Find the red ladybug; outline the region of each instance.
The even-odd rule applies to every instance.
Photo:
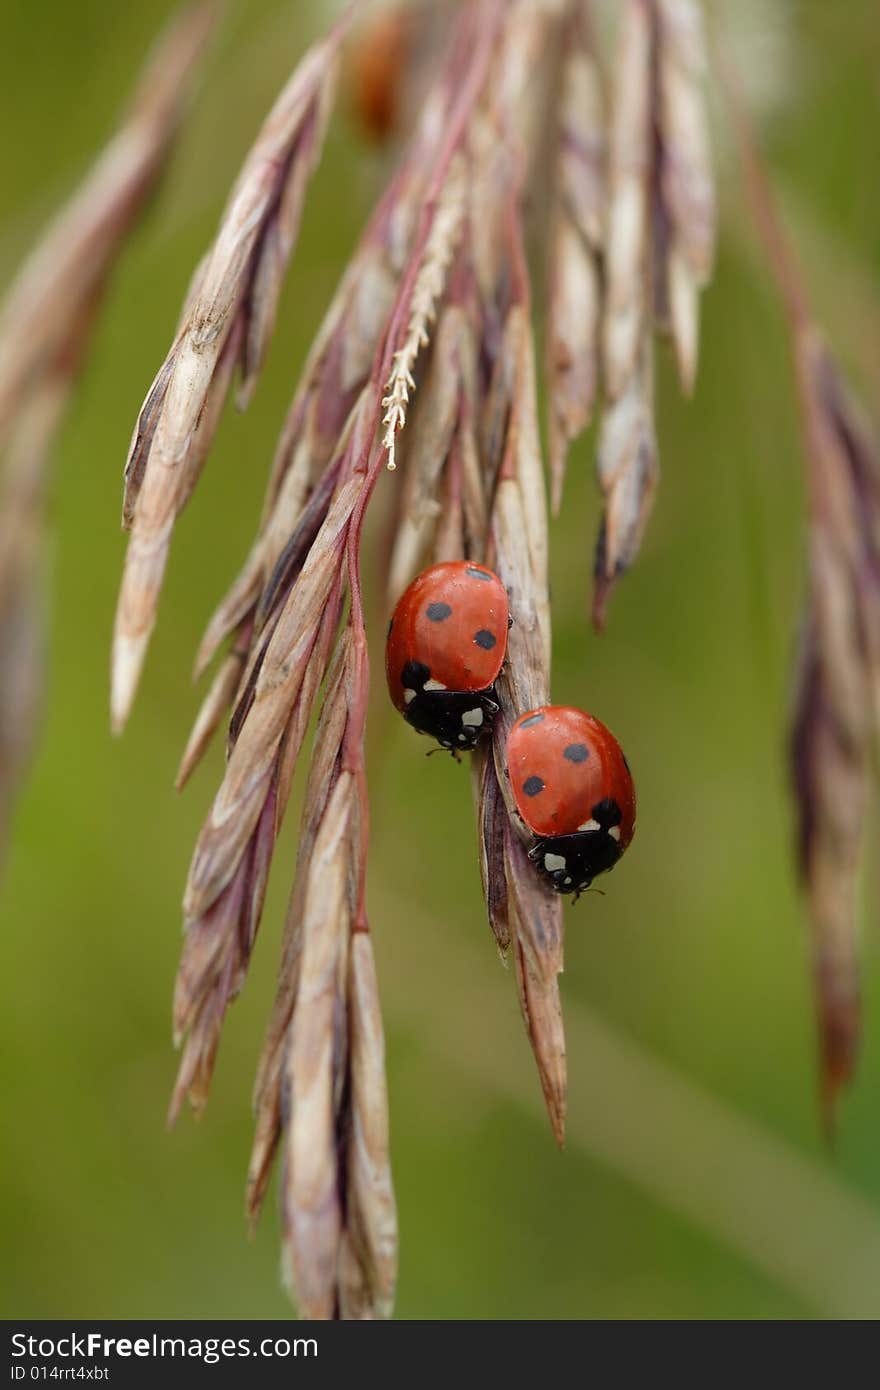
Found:
[[[504,662],[509,624],[508,594],[498,577],[486,567],[467,560],[436,564],[420,574],[401,596],[389,626],[386,650],[386,673],[393,703],[415,729],[436,739],[442,748],[465,751],[473,748],[479,737],[490,729],[498,708],[492,688]]]
[[[347,77],[353,107],[366,135],[381,145],[393,133],[400,122],[401,89],[405,79],[407,63],[413,48],[414,33],[413,16],[398,10],[378,14],[369,26],[364,25],[350,47]]]
[[[557,892],[578,894],[589,886],[595,876],[612,869],[633,838],[635,823],[635,792],[629,765],[615,737],[601,722],[577,708],[546,705],[522,715],[510,729],[506,747],[506,765],[516,809],[529,830],[538,838],[528,856]]]

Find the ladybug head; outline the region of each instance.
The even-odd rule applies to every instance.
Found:
[[[456,753],[472,750],[480,738],[490,730],[499,708],[492,689],[476,692],[450,691],[431,679],[429,669],[421,663],[409,661],[401,674],[406,700],[405,719],[417,731],[435,739],[440,747]]]
[[[539,838],[529,852],[529,858],[553,889],[561,893],[578,895],[590,887],[594,878],[614,867],[623,852],[620,844],[613,831],[618,828],[597,825],[596,829],[567,835]]]

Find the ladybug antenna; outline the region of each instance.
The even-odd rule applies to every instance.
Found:
[[[456,763],[461,761],[459,751],[451,747],[447,748],[439,744],[426,751],[425,757],[429,757],[438,753],[449,752]]]
[[[582,894],[589,893],[595,893],[605,897],[605,890],[589,886],[577,888],[572,897],[572,902],[573,904],[577,902]]]

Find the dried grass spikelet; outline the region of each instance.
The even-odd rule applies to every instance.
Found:
[[[653,503],[659,471],[654,422],[652,340],[654,329],[672,332],[683,389],[692,389],[697,363],[699,289],[707,282],[711,270],[714,236],[714,200],[702,88],[705,62],[700,12],[692,0],[627,0],[622,14],[611,106],[605,297],[602,334],[605,403],[599,446],[599,477],[606,504],[596,552],[593,617],[596,627],[604,626],[609,595],[617,579],[634,561]]]
[[[481,854],[488,911],[500,948],[512,943],[522,1012],[536,1060],[553,1131],[560,1145],[564,1138],[566,1091],[565,1041],[557,975],[563,970],[562,900],[537,876],[520,839],[520,825],[510,794],[505,765],[505,746],[510,724],[518,715],[549,700],[549,672],[541,614],[546,605],[546,583],[538,580],[527,539],[527,512],[544,511],[543,476],[537,497],[531,481],[537,440],[519,440],[516,474],[499,479],[491,519],[492,551],[497,571],[510,592],[516,619],[508,637],[508,661],[496,685],[501,711],[493,731],[492,764],[479,771],[478,821],[483,839]],[[499,798],[506,804],[503,816]]]
[[[300,523],[317,484],[339,451],[346,427],[365,382],[378,337],[393,296],[393,279],[381,262],[366,261],[361,293],[350,292],[355,286],[344,286],[328,315],[305,370],[302,383],[279,440],[263,522],[242,570],[213,614],[200,645],[195,666],[196,677],[204,671],[225,639],[253,616],[285,550]]]
[[[603,365],[606,390],[611,401],[621,396],[635,371],[646,328],[649,302],[646,295],[652,158],[652,0],[625,0],[614,72],[609,147],[609,187],[606,248],[606,293],[603,326]]]
[[[234,643],[218,668],[196,716],[180,763],[175,781],[175,788],[181,791],[202,758],[214,734],[233,703],[240,686],[250,646],[252,625],[246,622],[241,628]]]
[[[284,1051],[298,988],[308,868],[329,798],[339,774],[339,756],[345,734],[352,691],[349,662],[350,636],[347,629],[337,646],[329,667],[304,801],[297,847],[297,870],[286,919],[277,991],[254,1086],[255,1135],[248,1175],[247,1209],[252,1225],[259,1216],[281,1132],[282,1115]]]
[[[504,34],[498,50],[490,96],[490,109],[502,140],[512,148],[517,147],[524,162],[522,174],[525,183],[533,185],[541,180],[540,162],[546,155],[548,146],[546,126],[556,105],[559,58],[563,42],[565,21],[573,0],[510,0]]]
[[[699,293],[711,276],[715,234],[715,202],[704,91],[706,61],[702,11],[695,0],[657,0],[657,105],[659,120],[661,195],[668,228],[665,269],[666,283],[665,293],[682,388],[689,393],[693,390],[698,358]]]
[[[649,514],[656,483],[657,457],[653,442],[652,343],[653,308],[652,190],[654,174],[654,141],[652,123],[654,107],[654,14],[651,0],[628,0],[622,14],[611,106],[606,254],[606,284],[602,336],[605,398],[598,454],[599,480],[606,503],[596,551],[593,620],[599,628],[604,624],[607,599],[614,581],[633,560]]]
[[[352,936],[349,965],[350,1063],[349,1117],[345,1144],[346,1163],[345,1222],[339,1272],[341,1317],[386,1318],[391,1316],[397,1275],[397,1216],[390,1168],[389,1128],[384,1039],[372,944],[369,934],[360,931]]]
[[[809,507],[808,594],[789,751],[798,822],[798,860],[813,929],[813,963],[821,1062],[821,1102],[826,1129],[832,1131],[838,1093],[854,1074],[860,1031],[858,939],[855,893],[869,788],[880,731],[880,441],[854,404],[841,372],[813,320],[801,272],[778,215],[736,72],[721,50],[719,70],[738,140],[750,206],[785,308],[801,411]]]
[[[341,765],[355,678],[351,632],[348,628],[340,640],[330,668],[304,805],[294,889],[288,911],[278,990],[255,1086],[256,1131],[249,1172],[247,1206],[252,1223],[257,1219],[283,1129],[285,1142],[282,1188],[286,1273],[303,1316],[389,1317],[396,1275],[396,1217],[390,1169],[383,1040],[374,965],[368,932],[354,930],[361,831],[353,775]]]
[[[837,1093],[852,1076],[857,1058],[860,1030],[859,971],[855,893],[873,759],[880,727],[880,448],[854,408],[836,365],[815,329],[806,321],[796,333],[795,349],[811,480],[811,513],[808,606],[792,731],[792,774],[797,799],[799,868],[806,888],[813,925],[813,957],[822,1063],[822,1101],[826,1125],[831,1129]]]
[[[354,778],[344,771],[336,782],[318,829],[308,866],[296,1000],[284,1062],[284,1082],[287,1094],[287,1135],[281,1199],[284,1228],[284,1271],[303,1317],[330,1319],[336,1311],[338,1265],[343,1221],[338,1164],[337,1132],[342,1095],[337,1080],[344,1066],[337,1052],[347,1051],[347,1040],[340,1035],[339,1021],[345,1017],[346,953],[350,928],[349,880],[349,828],[353,812]]]
[[[364,481],[356,476],[341,487],[267,638],[236,731],[225,776],[195,849],[184,898],[187,934],[175,993],[175,1036],[186,1039],[171,1111],[174,1118],[188,1090],[196,1107],[205,1101],[225,1010],[242,985],[259,919],[272,850],[286,805],[290,779],[324,672],[341,610],[340,575],[348,523]]]
[[[565,1038],[557,978],[563,967],[562,902],[535,874],[519,836],[525,833],[514,808],[505,766],[505,745],[510,725],[517,716],[549,699],[550,634],[546,499],[536,408],[534,354],[529,309],[529,290],[519,211],[520,187],[515,177],[505,190],[508,259],[512,269],[511,296],[484,415],[484,476],[491,501],[487,555],[508,591],[515,620],[509,632],[507,662],[495,685],[501,707],[493,729],[492,749],[479,751],[473,759],[481,869],[489,919],[502,954],[512,945],[521,1008],[536,1060],[553,1133],[561,1145],[564,1139],[566,1096]]]
[[[0,672],[0,844],[5,843],[6,822],[17,787],[30,759],[41,703],[44,599],[42,593],[44,507],[54,440],[82,364],[101,297],[116,260],[164,166],[178,128],[193,73],[213,29],[215,9],[212,3],[190,7],[172,24],[151,55],[119,129],[85,180],[37,245],[13,283],[0,310]]]
[[[605,119],[602,75],[586,0],[580,0],[572,9],[567,26],[558,121],[553,213],[550,230],[546,362],[549,401],[548,410],[549,453],[553,511],[559,511],[569,446],[590,422],[598,384],[601,277],[605,205]]]
[[[597,469],[605,504],[596,551],[593,608],[593,621],[599,629],[604,626],[608,599],[615,580],[631,565],[638,551],[652,506],[659,474],[659,465],[654,420],[653,371],[653,345],[647,336],[642,343],[638,363],[622,394],[605,406],[599,437]]]
[[[322,476],[296,509],[289,511],[293,489],[281,489],[288,494],[272,515],[278,531],[263,531],[251,553],[252,560],[264,540],[259,567],[252,572],[245,602],[241,602],[238,580],[211,620],[197,658],[197,674],[230,628],[235,637],[200,707],[178,772],[177,785],[182,785],[195,767],[231,704],[235,709],[233,723],[238,725],[247,710],[257,673],[282,605],[296,581],[328,515],[338,485],[342,464],[364,417],[365,397],[360,397],[352,409]],[[290,531],[282,534],[281,523],[289,515]]]
[[[273,326],[282,280],[296,237],[306,185],[319,156],[333,92],[339,47],[352,13],[305,55],[267,118],[235,184],[216,238],[195,280],[188,315],[149,393],[137,426],[127,469],[123,516],[131,521],[131,533],[116,618],[111,705],[114,727],[121,728],[130,709],[153,626],[174,522],[195,481],[194,451],[200,466],[210,442],[203,419],[216,423],[231,373],[230,355],[223,355],[233,335],[243,366],[242,404],[251,392]]]

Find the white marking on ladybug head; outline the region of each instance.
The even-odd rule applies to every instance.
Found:
[[[608,833],[615,841],[620,841],[621,830],[619,825],[615,825],[609,828]]]
[[[468,738],[467,734],[463,733],[459,733],[458,738],[458,743],[468,743]]]
[[[444,684],[432,678],[428,678],[425,682],[423,687],[424,691],[440,691],[448,689]]]
[[[578,826],[578,832],[590,832],[598,830],[602,827],[596,819],[591,819]]]
[[[570,886],[573,880],[567,876],[563,880],[563,886]]]
[[[566,861],[564,857],[547,851],[544,856],[544,869],[551,873],[560,870],[566,869]]]
[[[413,701],[416,697],[417,693],[414,689],[404,689],[404,700],[407,705]]]
[[[479,727],[483,725],[484,716],[482,708],[479,707],[474,709],[464,712],[461,718],[462,724],[467,727]]]

